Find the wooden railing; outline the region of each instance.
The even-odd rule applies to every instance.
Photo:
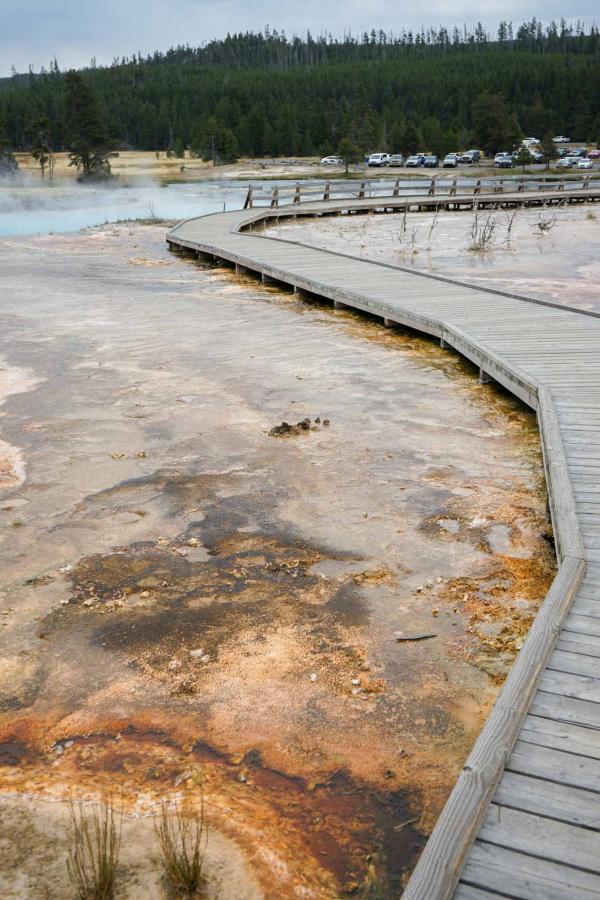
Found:
[[[590,175],[561,181],[538,179],[521,180],[500,178],[478,179],[473,183],[458,185],[458,179],[433,178],[429,180],[416,179],[409,185],[400,183],[405,179],[396,178],[394,182],[385,180],[365,181],[324,182],[323,186],[316,187],[312,184],[306,186],[299,182],[288,189],[280,185],[272,188],[269,193],[260,191],[257,198],[257,190],[254,185],[249,186],[243,209],[250,209],[256,206],[269,206],[277,209],[280,205],[297,204],[302,202],[339,200],[351,198],[394,197],[417,195],[433,196],[437,194],[449,196],[491,193],[538,191],[564,191],[567,183],[570,190],[586,190],[590,187]]]

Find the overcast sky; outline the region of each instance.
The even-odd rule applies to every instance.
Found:
[[[462,0],[434,0],[421,8],[412,0],[300,0],[285,3],[280,0],[0,0],[0,75],[8,74],[12,65],[25,72],[31,64],[36,71],[56,54],[61,68],[85,66],[93,56],[102,64],[111,62],[114,56],[129,55],[137,51],[145,52],[185,43],[195,45],[230,32],[263,29],[266,24],[289,33],[305,34],[308,28],[315,35],[327,30],[339,36],[349,29],[354,33],[373,27],[396,32],[434,25],[473,24],[479,19],[493,31],[501,18],[517,22],[537,16],[545,22],[565,16],[570,22],[579,18],[589,23],[598,17],[598,0],[574,0],[567,4],[557,0],[480,0],[479,4]]]

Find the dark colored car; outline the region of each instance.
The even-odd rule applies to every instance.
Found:
[[[437,155],[429,155],[425,157],[424,164],[423,162],[424,167],[433,168],[438,167],[439,163]]]

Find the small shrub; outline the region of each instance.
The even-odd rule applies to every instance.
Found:
[[[173,801],[167,801],[162,804],[160,815],[155,823],[155,831],[160,850],[165,879],[172,897],[196,900],[207,897],[208,881],[205,870],[205,855],[207,835],[203,803],[198,813],[185,806],[180,807]]]
[[[70,807],[70,848],[67,864],[69,878],[75,889],[78,900],[111,900],[114,896],[115,877],[120,847],[122,815],[116,815],[112,800],[109,798],[102,802],[95,803],[89,810],[84,802],[72,803]]]

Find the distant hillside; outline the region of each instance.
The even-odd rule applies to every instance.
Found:
[[[113,139],[124,148],[159,150],[186,145],[202,155],[310,155],[335,151],[342,136],[350,137],[361,149],[411,150],[414,145],[440,153],[474,141],[473,106],[480,94],[501,95],[514,124],[526,134],[541,137],[549,132],[569,134],[575,141],[598,140],[600,133],[600,36],[597,28],[570,27],[564,22],[545,27],[535,20],[513,29],[511,23],[501,23],[493,41],[479,24],[473,31],[442,29],[393,37],[374,30],[357,38],[288,38],[277,32],[237,35],[196,48],[179,47],[163,53],[119,59],[108,67],[89,67],[83,74],[99,96]],[[56,63],[50,71],[0,79],[0,110],[10,144],[17,150],[29,149],[31,123],[40,109],[49,117],[53,149],[63,148],[64,76]]]

